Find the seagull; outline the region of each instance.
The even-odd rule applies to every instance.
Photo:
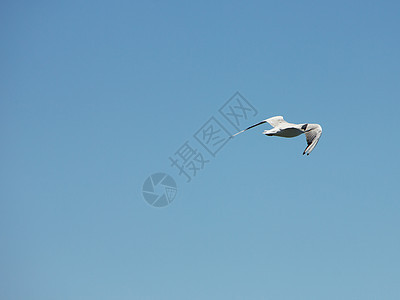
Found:
[[[297,124],[289,123],[284,120],[282,116],[275,116],[262,121],[247,128],[235,134],[230,137],[233,137],[247,130],[267,122],[274,127],[270,130],[266,130],[262,133],[268,136],[277,136],[289,138],[297,136],[304,133],[306,136],[307,146],[303,153],[309,155],[314,148],[317,144],[321,136],[322,132],[322,127],[318,124],[307,124],[309,123],[301,124]]]

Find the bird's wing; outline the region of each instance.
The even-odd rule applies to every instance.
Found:
[[[266,120],[264,120],[274,127],[276,127],[280,125],[284,125],[289,124],[291,123],[286,122],[283,118],[282,116],[274,116],[276,117],[272,117]]]
[[[305,133],[308,146],[307,144],[307,146],[303,153],[303,156],[306,152],[308,156],[309,155],[313,149],[314,149],[318,142],[321,136],[322,132],[322,127],[316,123],[315,128]]]
[[[264,120],[247,128],[231,136],[231,138],[247,130],[257,126],[263,124],[267,122],[267,120]]]

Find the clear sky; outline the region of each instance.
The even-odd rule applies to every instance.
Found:
[[[91,1],[2,1],[0,8],[0,164],[0,298],[9,300],[104,299],[400,299],[400,266],[399,137],[397,128],[400,109],[400,36],[399,1]],[[260,133],[270,125],[255,128],[230,140],[213,156],[202,147],[194,135],[213,117],[231,133],[235,132],[218,110],[238,91],[258,112],[241,119],[240,129],[279,114],[292,123],[319,123],[323,128],[322,139],[309,157],[301,155],[306,145],[304,135],[291,139],[264,136]],[[158,172],[168,173],[177,183],[177,194],[172,203],[162,208],[154,208],[143,199],[142,188],[147,176]],[[208,161],[189,181],[170,162],[186,141]]]

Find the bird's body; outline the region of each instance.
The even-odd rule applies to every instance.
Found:
[[[309,123],[301,124],[297,124],[289,123],[284,120],[282,116],[277,116],[262,121],[245,129],[245,130],[239,132],[232,136],[235,136],[240,133],[257,126],[267,122],[274,127],[270,130],[266,130],[262,133],[268,136],[276,136],[289,138],[298,136],[304,133],[306,135],[307,145],[306,149],[303,151],[303,156],[306,152],[308,156],[317,144],[322,133],[322,127],[318,124],[307,124]]]
[[[284,129],[274,130],[276,129],[268,130],[267,130],[262,133],[268,136],[277,136],[284,137],[288,138],[295,137],[304,133],[303,131],[296,128],[282,128]]]

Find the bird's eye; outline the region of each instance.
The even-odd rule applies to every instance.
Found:
[[[306,130],[308,124],[304,124],[301,128],[302,130]]]

